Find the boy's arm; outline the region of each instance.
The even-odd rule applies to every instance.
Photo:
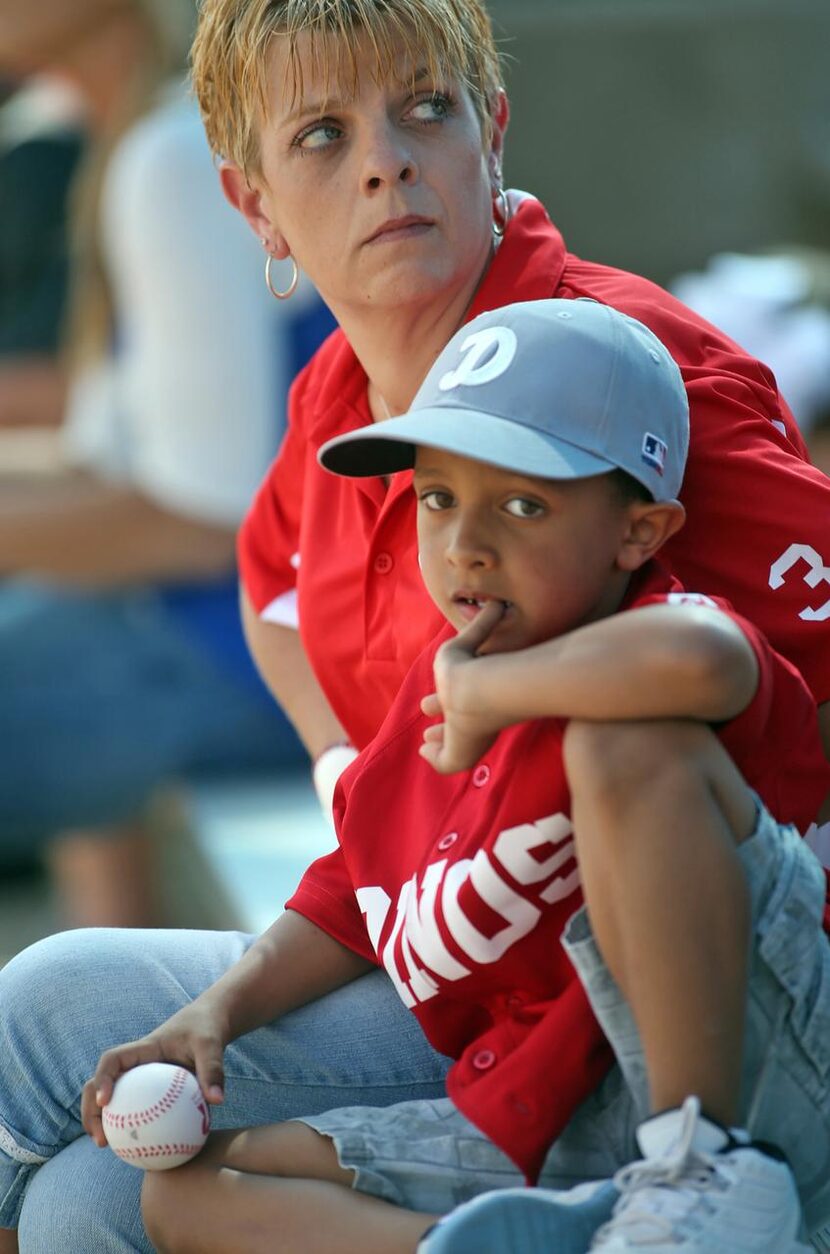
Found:
[[[85,1129],[99,1145],[105,1145],[100,1110],[109,1101],[115,1081],[124,1072],[140,1064],[159,1061],[176,1062],[193,1070],[209,1103],[223,1101],[224,1077],[222,1058],[225,1046],[236,1038],[347,983],[373,968],[373,964],[345,947],[299,913],[288,909],[251,947],[241,959],[202,994],[145,1037],[104,1052],[94,1074],[85,1087],[82,1098],[82,1118]]]
[[[564,635],[520,651],[476,656],[504,612],[495,602],[484,609],[463,632],[440,648],[435,659],[436,692],[423,702],[424,713],[444,720],[426,732],[421,754],[443,774],[468,768],[481,756],[501,728],[529,719],[550,717],[604,721],[668,718],[686,718],[715,723],[733,718],[750,704],[758,684],[758,664],[751,644],[736,622],[720,610],[696,604],[648,605],[590,623]]]
[[[340,943],[307,918],[293,910],[286,910],[236,964],[201,996],[223,1022],[226,1043],[305,1004],[315,1000],[373,969],[374,965]]]

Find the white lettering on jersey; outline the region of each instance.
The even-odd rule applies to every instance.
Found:
[[[356,900],[364,916],[370,941],[406,1007],[434,998],[439,989],[438,978],[454,982],[471,973],[471,969],[451,953],[439,922],[439,901],[446,931],[470,962],[486,966],[499,960],[511,947],[535,928],[543,911],[514,890],[498,872],[501,867],[520,884],[530,886],[555,876],[538,897],[549,904],[569,896],[580,884],[576,866],[565,877],[555,873],[576,857],[571,822],[561,813],[502,831],[493,845],[493,861],[487,851],[480,849],[473,858],[450,865],[447,858],[426,867],[419,894],[417,874],[400,887],[393,926],[383,945],[380,940],[392,906],[390,895],[378,885],[356,889]],[[479,930],[461,907],[459,895],[468,883],[477,898],[506,923],[490,937]],[[558,847],[542,862],[531,856],[530,850],[551,844]]]
[[[770,568],[769,585],[772,589],[779,589],[784,583],[786,574],[799,560],[803,560],[809,568],[803,576],[803,580],[810,588],[816,588],[821,582],[830,583],[830,568],[824,565],[823,560],[816,550],[809,545],[793,543]],[[799,617],[806,621],[824,621],[830,618],[830,598],[823,605],[816,609],[807,607],[800,612]]]
[[[517,337],[511,328],[495,326],[473,333],[464,340],[460,351],[465,354],[457,368],[445,374],[440,380],[438,386],[441,391],[448,391],[462,385],[478,386],[496,379],[506,371],[514,359],[517,348]]]
[[[448,979],[456,980],[470,972],[448,952],[439,933],[435,913],[435,897],[447,864],[445,860],[427,868],[419,905],[416,876],[401,887],[398,900],[396,921],[391,934],[381,952],[379,939],[391,905],[391,898],[378,886],[358,889],[355,895],[360,909],[366,916],[366,924],[371,944],[380,958],[405,1005],[410,1007],[417,1002],[427,1000],[436,994],[438,986],[427,971],[418,964],[412,950],[413,944],[422,961],[434,971]],[[407,982],[401,977],[395,957],[397,938],[401,936],[401,951],[407,971]]]
[[[533,884],[547,878],[564,865],[575,858],[575,846],[573,840],[568,840],[574,830],[571,823],[562,813],[542,819],[533,824],[525,824],[503,831],[494,842],[493,854],[515,880],[523,884]],[[574,867],[567,876],[557,875],[540,895],[542,900],[550,904],[569,896],[580,884],[578,868]],[[530,855],[530,850],[548,844],[560,845],[564,841],[562,847],[541,863]]]
[[[375,886],[356,890],[356,898],[361,911],[366,914],[367,928],[373,948],[381,959],[399,995],[406,1006],[411,1008],[417,1000],[399,975],[394,959],[395,944],[404,922],[405,899],[411,884],[407,883],[402,887],[399,897],[397,915],[392,932],[381,953],[379,948],[380,934],[392,901],[382,888]]]
[[[366,926],[372,948],[378,953],[381,933],[391,904],[391,899],[382,887],[372,886],[357,889],[355,894],[358,905],[361,911],[366,917]]]
[[[429,866],[425,872],[422,890],[419,899],[415,879],[411,880],[412,888],[406,910],[405,935],[416,951],[431,970],[449,980],[457,980],[470,973],[469,969],[453,957],[446,947],[438,929],[435,906],[438,889],[441,883],[447,864],[446,860]]]
[[[442,895],[442,905],[446,924],[454,940],[473,961],[483,965],[498,961],[510,947],[532,930],[541,916],[541,911],[510,888],[498,875],[484,850],[479,850],[473,860],[463,860],[451,866],[445,877]],[[459,892],[468,879],[482,899],[491,909],[506,920],[506,926],[490,937],[480,932],[462,911],[458,900]]]

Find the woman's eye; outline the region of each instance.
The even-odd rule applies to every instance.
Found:
[[[536,517],[543,513],[543,506],[537,502],[531,500],[527,498],[516,497],[507,501],[504,507],[507,512],[516,517],[525,519]]]
[[[452,497],[450,493],[438,490],[432,490],[421,494],[420,501],[428,510],[435,511],[439,511],[451,507],[452,503]]]
[[[451,108],[451,100],[445,95],[437,93],[416,103],[409,111],[409,115],[413,120],[423,123],[430,123],[443,120],[449,115]]]
[[[326,147],[340,138],[342,133],[341,128],[332,122],[322,121],[311,126],[299,134],[294,141],[294,145],[301,151],[312,151],[321,149]]]

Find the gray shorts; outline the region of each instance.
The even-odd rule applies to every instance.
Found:
[[[760,805],[756,829],[738,850],[750,886],[754,931],[741,1119],[756,1138],[774,1142],[788,1155],[797,1179],[808,1229],[830,1226],[830,945],[822,929],[826,879],[820,864],[794,829],[778,825]],[[522,1176],[513,1163],[445,1098],[437,1101],[411,1101],[384,1108],[349,1107],[302,1120],[334,1141],[341,1165],[355,1171],[355,1188],[414,1210],[441,1214],[485,1191],[522,1184]],[[649,1110],[644,1058],[633,1017],[599,954],[584,908],[570,919],[563,940],[616,1055],[618,1064],[577,1112],[549,1152],[540,1183],[557,1189],[608,1176],[639,1155],[633,1133]]]

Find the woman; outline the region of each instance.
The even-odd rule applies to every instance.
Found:
[[[342,326],[294,385],[290,433],[246,525],[241,547],[250,637],[261,668],[315,756],[345,738],[360,746],[371,737],[406,669],[435,626],[418,580],[411,498],[405,486],[331,479],[316,467],[316,449],[327,437],[402,409],[457,324],[489,306],[556,295],[606,300],[652,326],[682,365],[692,406],[693,448],[688,493],[688,540],[672,553],[679,573],[731,598],[761,623],[781,651],[800,662],[820,701],[828,697],[830,659],[820,606],[828,487],[806,463],[797,434],[767,372],[649,282],[572,258],[536,200],[501,191],[501,154],[508,113],[490,28],[477,0],[363,0],[319,5],[305,0],[206,0],[193,59],[196,82],[211,143],[222,158],[223,187],[278,262],[292,255],[316,283]],[[149,1250],[138,1216],[139,1174],[80,1136],[79,1095],[103,1048],[147,1034],[226,970],[252,942],[236,935],[83,932],[43,942],[0,973],[5,1091],[0,1109],[0,1254],[15,1250],[18,1222],[23,1250],[86,1249]],[[267,1122],[328,1108],[334,1086],[339,1105],[442,1095],[446,1060],[426,1050],[383,974],[373,973],[291,1014],[244,1037],[225,1051],[226,1099],[213,1109],[215,1127]],[[221,1026],[184,1017],[180,1039],[166,1048],[192,1060],[196,1038],[214,1052],[221,1047]],[[60,1022],[48,1013],[55,987],[63,989]],[[100,1004],[93,1029],[88,1023],[92,995]],[[627,752],[649,752],[644,735]],[[291,285],[270,265],[271,282]],[[798,617],[810,605],[816,622]]]
[[[74,189],[72,308],[68,333],[69,386],[62,440],[67,466],[62,476],[21,483],[3,479],[4,510],[0,526],[0,738],[7,747],[0,765],[0,872],[17,858],[47,853],[66,925],[152,925],[159,918],[145,811],[156,790],[189,771],[250,770],[302,759],[302,748],[261,685],[248,658],[239,624],[234,548],[235,530],[278,444],[285,393],[295,369],[292,328],[309,313],[308,285],[293,306],[277,306],[261,285],[257,245],[221,195],[197,110],[180,81],[196,15],[192,0],[13,0],[0,12],[0,61],[24,70],[39,66],[73,85],[87,110],[93,142]]]

